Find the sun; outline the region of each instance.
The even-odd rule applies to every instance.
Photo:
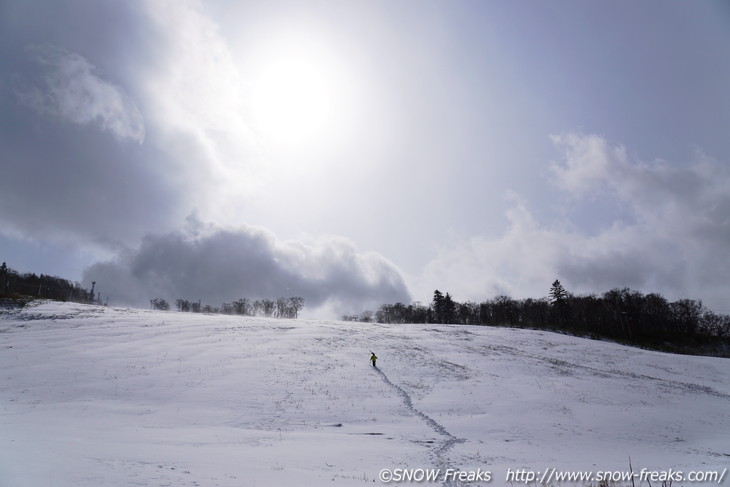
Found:
[[[333,102],[337,92],[337,87],[327,66],[315,56],[298,53],[276,55],[264,64],[254,84],[252,105],[254,124],[257,132],[267,143],[287,147],[316,142],[323,137],[333,123]]]

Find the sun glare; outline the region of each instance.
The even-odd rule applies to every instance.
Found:
[[[288,146],[313,142],[313,139],[319,139],[330,127],[332,120],[332,99],[337,89],[322,63],[312,56],[285,55],[276,57],[267,61],[254,85],[253,98],[253,113],[257,131],[269,143]]]

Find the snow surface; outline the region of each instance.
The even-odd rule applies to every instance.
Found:
[[[0,312],[0,486],[165,486],[382,485],[377,475],[382,468],[452,468],[493,471],[493,485],[506,485],[506,469],[627,470],[630,458],[634,470],[723,470],[730,462],[730,363],[728,359],[672,355],[540,331],[444,325],[392,325],[272,319],[123,309],[47,302],[21,310]],[[378,370],[369,365],[370,349],[379,356]]]

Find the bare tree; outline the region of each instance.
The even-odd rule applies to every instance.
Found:
[[[288,306],[289,314],[288,312],[290,318],[297,318],[299,312],[303,307],[304,299],[301,297],[290,297],[288,301]]]

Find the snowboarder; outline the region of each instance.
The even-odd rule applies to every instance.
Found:
[[[377,357],[371,350],[371,354],[370,361],[372,362],[372,366],[375,367],[376,367],[376,363]]]

